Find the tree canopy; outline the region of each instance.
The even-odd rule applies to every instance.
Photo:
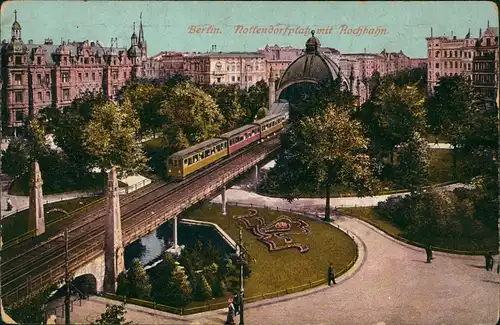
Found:
[[[329,200],[331,187],[336,185],[351,186],[360,193],[369,193],[371,189],[371,160],[367,153],[369,140],[364,137],[360,123],[352,119],[350,111],[344,107],[338,107],[329,103],[323,112],[316,116],[305,117],[291,126],[289,130],[282,138],[282,151],[278,156],[275,166],[271,172],[277,177],[277,185],[289,200],[293,200],[301,192],[320,187],[324,188],[326,199],[325,218],[329,221],[330,213]]]
[[[160,113],[165,119],[166,123],[163,129],[164,139],[167,146],[177,150],[182,150],[191,145],[204,141],[217,135],[221,129],[225,120],[213,98],[202,90],[188,83],[181,83],[174,87],[167,95],[160,105]]]

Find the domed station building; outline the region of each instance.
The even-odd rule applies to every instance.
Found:
[[[314,36],[314,31],[311,31],[312,35],[307,41],[305,45],[305,53],[290,64],[281,77],[278,84],[275,97],[273,96],[277,102],[288,102],[291,107],[301,98],[303,94],[308,92],[317,84],[324,81],[328,81],[332,82],[340,76],[343,88],[349,90],[349,82],[342,73],[338,65],[331,59],[320,52],[321,43],[318,38]]]

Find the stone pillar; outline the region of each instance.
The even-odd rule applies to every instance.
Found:
[[[224,217],[227,213],[226,208],[226,202],[227,204],[226,197],[226,186],[224,185],[221,196],[222,196],[222,214]]]
[[[176,249],[178,248],[178,219],[176,215],[174,218],[174,243],[173,248]]]
[[[43,194],[42,187],[43,183],[40,171],[38,162],[36,160],[33,165],[33,174],[30,187],[29,215],[28,227],[28,231],[34,231],[36,236],[44,233],[45,231],[44,206],[43,203]]]
[[[116,281],[119,274],[125,270],[124,263],[124,252],[122,239],[120,207],[117,174],[116,169],[114,166],[109,173],[108,178],[107,198],[108,212],[105,218],[105,263],[104,286],[104,291],[110,293],[116,293]]]
[[[272,111],[271,110],[271,108],[275,101],[275,79],[272,67],[270,68],[269,85],[269,105],[268,112]]]

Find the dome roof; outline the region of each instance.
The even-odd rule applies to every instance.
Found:
[[[12,26],[12,29],[19,29],[20,31],[21,27],[21,26],[17,20],[15,21],[14,22]]]
[[[281,77],[279,83],[278,88],[283,88],[298,82],[303,82],[318,83],[324,81],[334,81],[339,75],[345,80],[341,73],[340,69],[334,61],[328,57],[319,52],[320,40],[314,36],[314,32],[313,30],[312,35],[306,42],[306,52],[290,64]]]

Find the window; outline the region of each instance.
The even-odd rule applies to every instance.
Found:
[[[95,81],[95,77],[96,77],[94,72],[93,74],[92,72],[92,80]]]
[[[85,58],[85,60],[84,58],[85,64],[89,64],[89,58]]]
[[[471,65],[469,62],[467,65],[467,69],[470,70],[471,70]]]
[[[231,67],[231,71],[235,71],[235,65],[232,65]]]
[[[439,63],[436,63],[435,66],[435,68],[439,68]]]
[[[112,74],[112,76],[113,80],[117,80],[118,78],[118,72],[117,71],[113,71]]]
[[[447,68],[447,62],[445,60],[444,64],[444,68]]]
[[[39,85],[42,84],[42,78],[41,74],[37,74],[37,81]]]
[[[220,83],[221,82],[221,78],[217,78],[217,83]]]
[[[63,99],[65,100],[69,100],[70,94],[70,93],[69,89],[63,89]]]
[[[15,114],[15,118],[16,122],[22,122],[24,119],[24,112],[22,111],[16,111]]]
[[[22,57],[20,56],[16,56],[15,59],[15,64],[17,65],[21,65],[22,63]]]
[[[69,82],[69,73],[67,72],[63,72],[62,75],[62,82],[65,83]]]
[[[49,74],[45,74],[45,81],[47,84],[51,81],[50,80]]]
[[[63,59],[64,64],[67,64],[68,63],[68,59],[69,58],[65,57]]]
[[[457,57],[458,57],[458,52],[456,51],[454,51],[454,56]]]
[[[50,91],[47,91],[46,94],[46,100],[49,101],[50,99]]]
[[[436,74],[436,78],[437,80],[440,76],[440,75],[437,71],[436,73],[435,76]]]
[[[486,44],[487,42],[486,46],[491,46],[491,41],[488,37],[488,39],[486,39]]]
[[[246,79],[248,79],[246,75],[245,78],[245,82],[249,81]]]
[[[240,77],[237,77],[237,78],[238,83],[241,79]]]
[[[236,81],[235,80],[235,76],[232,76],[231,79],[232,82]]]
[[[82,74],[80,73],[78,73],[78,78],[81,83],[82,80]]]
[[[436,58],[438,58],[440,53],[438,50],[435,55]]]
[[[458,61],[455,61],[455,68],[458,68]]]
[[[37,64],[40,65],[41,65],[41,57],[37,57]]]
[[[15,102],[18,103],[22,102],[23,100],[23,93],[19,91],[17,92],[15,92]]]
[[[20,74],[15,74],[14,77],[15,85],[21,85],[22,83],[22,75]]]
[[[38,101],[41,102],[43,101],[42,92],[38,92]]]
[[[85,79],[88,80],[89,78],[89,74],[87,73],[85,73]]]

